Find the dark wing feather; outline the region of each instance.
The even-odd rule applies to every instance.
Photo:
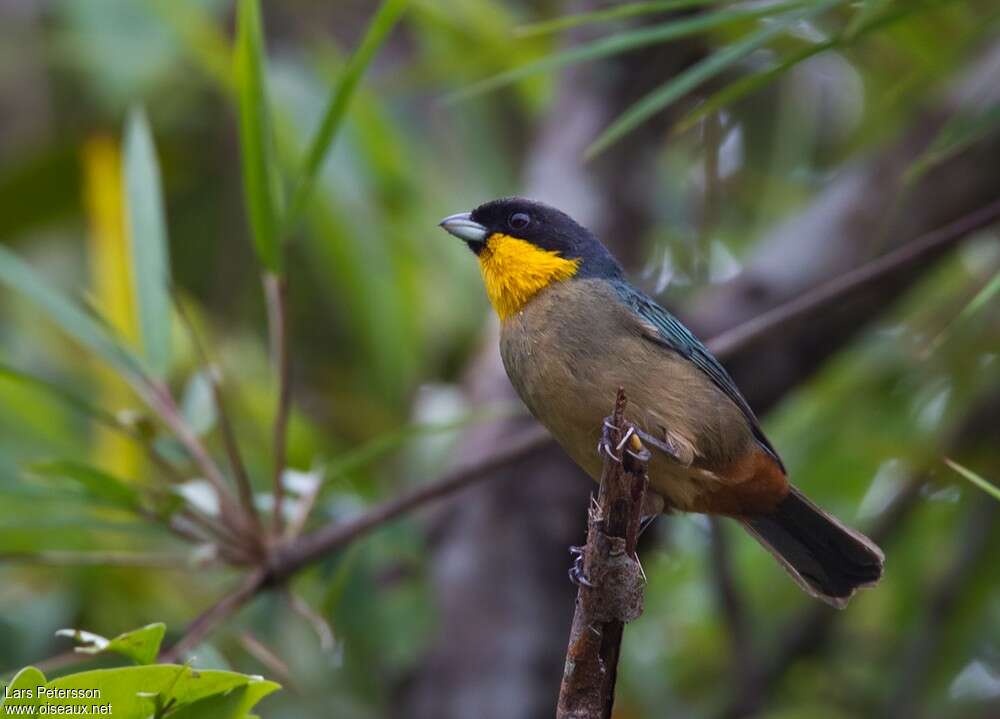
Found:
[[[620,297],[655,333],[643,335],[648,339],[682,355],[705,373],[720,390],[736,404],[750,424],[754,437],[765,451],[776,460],[784,473],[785,469],[780,458],[760,427],[760,423],[728,373],[719,362],[688,328],[652,299],[624,281],[615,281],[614,286]]]

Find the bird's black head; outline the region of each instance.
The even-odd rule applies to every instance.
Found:
[[[595,235],[563,212],[546,204],[516,197],[495,200],[482,204],[469,213],[462,213],[448,217],[440,223],[444,229],[463,240],[478,255],[489,249],[491,243],[503,238],[512,238],[527,242],[541,250],[558,253],[562,258],[579,261],[578,277],[617,277],[622,275],[621,267]]]

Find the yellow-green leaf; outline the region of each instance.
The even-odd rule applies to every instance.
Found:
[[[141,665],[154,664],[167,627],[162,623],[154,623],[133,631],[124,633],[110,640],[95,634],[81,630],[71,629],[58,630],[55,635],[71,637],[79,644],[75,649],[78,653],[95,654],[113,652],[127,657]]]
[[[1000,487],[984,478],[966,467],[946,457],[944,461],[950,468],[995,499],[1000,501]]]

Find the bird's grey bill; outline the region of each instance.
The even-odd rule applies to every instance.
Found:
[[[487,235],[487,228],[471,219],[470,213],[466,212],[452,215],[442,220],[438,225],[454,236],[467,242],[472,243],[480,243],[485,242]]]

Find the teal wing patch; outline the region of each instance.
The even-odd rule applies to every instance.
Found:
[[[775,460],[784,472],[785,468],[779,456],[762,431],[758,420],[726,370],[704,345],[695,337],[693,333],[671,314],[652,299],[626,282],[616,281],[614,285],[617,292],[627,306],[656,332],[645,335],[647,339],[678,353],[690,361],[709,377],[722,392],[737,405],[750,424],[754,436],[763,449]]]

